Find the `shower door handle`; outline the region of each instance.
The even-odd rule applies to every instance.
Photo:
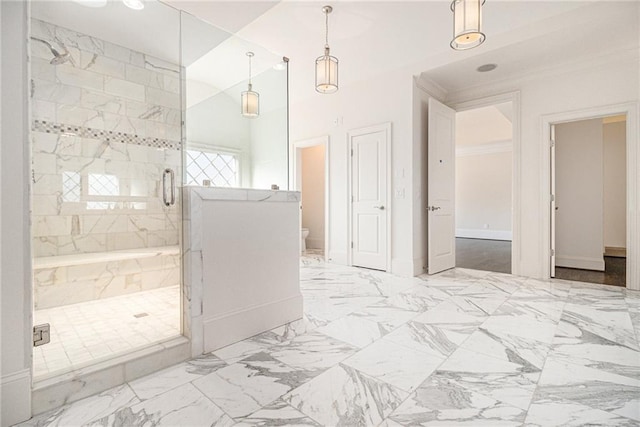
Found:
[[[163,201],[166,207],[171,206],[175,204],[175,172],[170,168],[166,168],[163,172],[162,180],[163,182]],[[167,176],[171,177],[170,178],[169,198],[167,195]]]

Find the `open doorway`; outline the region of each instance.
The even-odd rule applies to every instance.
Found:
[[[552,128],[552,195],[552,240],[554,249],[551,276],[562,279],[626,287],[627,214],[627,168],[626,115],[618,115],[554,124]]]
[[[307,256],[311,255],[326,258],[329,247],[328,239],[329,233],[328,225],[329,177],[329,153],[328,136],[296,142],[293,146],[294,151],[293,164],[294,189],[301,192],[301,253]]]
[[[512,242],[513,146],[513,102],[509,101],[456,112],[456,128],[455,215],[456,267],[505,273],[512,273]]]

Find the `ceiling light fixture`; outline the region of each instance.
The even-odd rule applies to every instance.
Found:
[[[451,47],[456,50],[464,50],[473,48],[478,46],[485,41],[485,36],[481,31],[481,24],[482,18],[481,9],[486,0],[454,0],[451,4],[451,9],[454,14],[454,37],[450,44]]]
[[[249,77],[248,90],[241,93],[241,111],[243,116],[249,118],[254,118],[259,116],[259,94],[252,90],[251,75],[251,59],[254,55],[254,52],[247,52],[246,54],[249,58]]]
[[[327,94],[336,92],[338,89],[338,59],[335,57],[330,55],[330,48],[328,42],[328,16],[332,11],[332,7],[328,5],[322,8],[322,10],[325,15],[325,38],[324,55],[317,58],[316,61],[316,91]]]
[[[125,5],[131,9],[136,10],[140,10],[144,9],[145,5],[143,0],[122,0],[122,1]]]
[[[493,70],[497,68],[497,64],[493,63],[487,63],[476,68],[476,71],[481,72],[488,72]]]

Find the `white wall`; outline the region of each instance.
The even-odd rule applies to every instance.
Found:
[[[392,185],[394,197],[391,201],[391,215],[392,237],[391,241],[392,271],[402,275],[413,275],[413,237],[412,214],[413,201],[412,176],[412,80],[410,71],[402,69],[376,77],[373,81],[364,81],[340,88],[338,92],[330,95],[317,94],[312,98],[291,106],[290,111],[291,142],[328,134],[331,141],[330,160],[330,236],[329,261],[346,264],[349,238],[347,231],[347,181],[348,159],[346,134],[350,130],[388,122],[392,122],[392,138],[391,142],[392,156]],[[385,85],[380,85],[379,81],[385,81]],[[404,195],[398,197],[397,192]]]
[[[301,149],[302,169],[302,228],[309,228],[309,235],[306,240],[307,248],[324,249],[325,239],[325,175],[325,145],[317,145]]]
[[[556,114],[565,112],[605,106],[633,101],[637,102],[640,94],[638,48],[633,51],[585,64],[573,64],[552,72],[538,73],[516,81],[503,82],[453,93],[448,96],[447,104],[454,105],[460,102],[483,98],[512,91],[520,91],[521,123],[520,137],[521,149],[517,161],[521,164],[520,173],[516,180],[520,185],[515,191],[521,196],[519,213],[521,227],[521,241],[513,243],[519,245],[520,258],[515,260],[514,274],[543,278],[548,261],[546,254],[549,248],[543,248],[545,224],[542,218],[549,215],[546,201],[548,190],[540,184],[544,181],[541,174],[544,169],[541,161],[544,149],[541,121],[543,115]],[[631,221],[638,221],[640,213],[635,213]]]
[[[501,240],[511,240],[512,152],[508,151],[482,154],[468,153],[459,150],[456,156],[456,237],[460,237]]]
[[[555,126],[556,146],[556,262],[556,266],[599,270],[604,270],[603,248],[603,143],[601,118],[559,124]]]
[[[5,427],[31,417],[31,304],[31,289],[29,241],[29,171],[27,95],[28,80],[27,67],[27,3],[2,1],[0,5],[0,34],[1,70],[0,77],[1,111],[0,122],[1,126],[0,143],[2,151],[0,173],[3,186],[0,196],[2,211],[0,230],[1,236],[1,348],[0,354],[1,370],[1,415],[0,424]]]
[[[603,124],[604,162],[604,247],[626,248],[626,193],[627,189],[626,180],[626,121]]]

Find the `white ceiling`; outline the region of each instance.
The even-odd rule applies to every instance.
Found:
[[[333,54],[340,59],[340,86],[360,80],[370,80],[395,69],[406,69],[407,76],[423,74],[450,91],[526,73],[561,63],[638,45],[638,1],[594,1],[488,0],[483,9],[484,25],[487,41],[478,48],[462,52],[454,51],[448,46],[452,35],[452,17],[449,0],[397,1],[353,1],[331,0],[334,10],[330,17],[329,40]],[[257,54],[255,66],[256,74],[284,55],[290,58],[290,95],[292,104],[304,98],[321,96],[314,91],[314,59],[322,54],[324,42],[324,16],[320,8],[327,2],[297,0],[269,1],[166,0],[171,6],[182,9],[219,28],[204,23],[186,14],[184,25],[183,55],[186,64],[193,64],[190,75],[209,86],[224,88],[241,79],[247,72],[245,52],[250,48],[270,59],[261,63]],[[179,22],[176,9],[152,0],[147,0],[145,9],[139,12],[126,9],[119,0],[111,0],[106,8],[92,9],[68,1],[45,0],[32,3],[33,16],[177,63],[179,52]],[[489,73],[477,73],[474,68],[488,62],[496,62],[499,68]],[[218,44],[227,57],[238,58],[232,62],[213,52],[199,58]],[[221,27],[236,34],[234,40]]]
[[[512,107],[511,102],[463,111],[456,114],[456,146],[461,147],[473,145],[486,144],[509,141],[510,142],[512,138],[512,124],[510,119]]]

